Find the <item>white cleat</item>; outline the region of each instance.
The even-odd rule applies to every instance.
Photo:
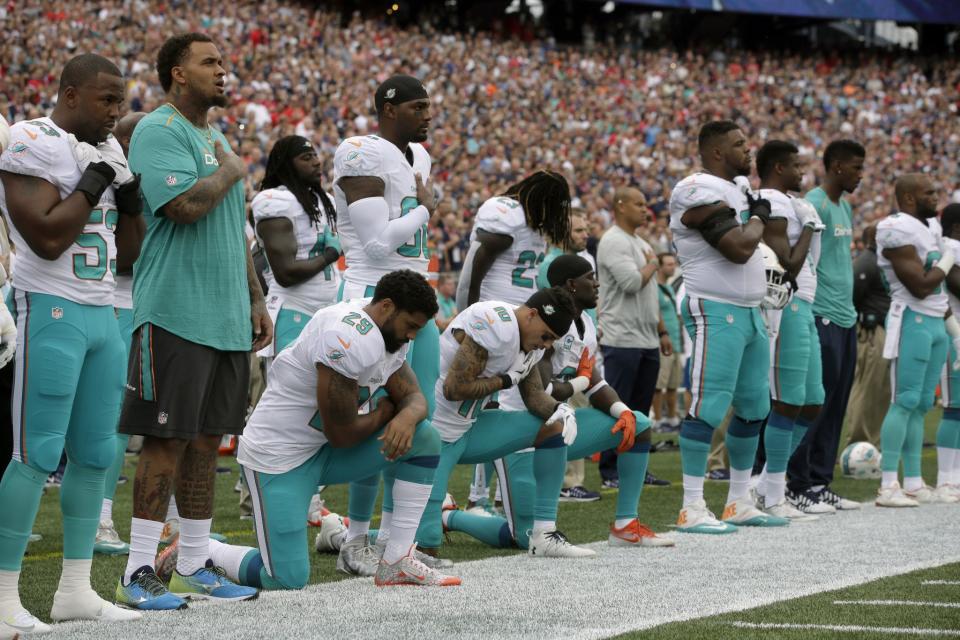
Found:
[[[319,527],[321,526],[323,517],[332,512],[325,508],[325,503],[318,492],[312,496],[308,511],[307,521],[310,526]]]
[[[121,540],[115,528],[112,520],[101,520],[99,523],[94,545],[94,552],[109,555],[125,555],[129,553],[129,545]]]
[[[541,530],[534,530],[529,537],[528,556],[543,557],[582,558],[597,556],[595,551],[571,544],[563,533],[558,530],[549,531]]]
[[[802,512],[785,499],[780,502],[781,503],[764,508],[764,512],[775,517],[786,519],[791,522],[809,522],[819,520],[819,516]]]
[[[366,577],[371,577],[375,575],[380,562],[380,554],[375,546],[370,544],[368,535],[362,535],[350,540],[344,541],[340,548],[336,566],[337,570],[348,575],[354,575]]]
[[[920,504],[915,500],[906,496],[901,489],[898,483],[894,482],[893,484],[887,487],[881,487],[875,500],[875,505],[879,507],[901,508],[906,507],[916,507]]]
[[[789,525],[789,520],[758,509],[748,495],[726,504],[721,521],[738,526],[775,527]]]
[[[438,570],[444,570],[452,568],[455,563],[451,560],[432,556],[421,551],[416,546],[413,550],[414,558],[431,569]],[[377,557],[382,559],[388,542],[388,537],[380,535],[378,535],[374,548],[376,549]]]
[[[320,525],[320,530],[315,539],[315,549],[319,552],[338,552],[343,544],[348,529],[341,516],[331,512],[321,518]]]
[[[51,612],[51,619],[57,622],[72,620],[93,620],[103,622],[125,622],[138,620],[142,618],[142,614],[137,611],[119,607],[100,598],[98,594],[91,589],[77,593],[65,594],[58,590],[54,595],[53,604]]]
[[[707,534],[727,534],[736,532],[737,527],[732,524],[718,520],[712,512],[707,508],[704,500],[700,500],[685,506],[681,510],[677,522],[677,530],[681,532]]]
[[[21,608],[17,613],[0,618],[0,638],[17,638],[23,635],[37,635],[46,634],[52,632],[52,627],[41,621],[26,610]]]
[[[618,529],[612,523],[607,543],[612,547],[671,547],[675,545],[675,541],[669,537],[658,535],[635,518],[623,528]]]
[[[838,511],[835,507],[821,500],[818,494],[808,490],[802,493],[793,493],[788,491],[786,497],[789,502],[796,508],[804,513],[816,515],[834,514]]]
[[[903,491],[904,495],[915,500],[921,504],[946,503],[955,503],[960,501],[960,498],[951,492],[945,487],[939,487],[935,489],[925,484],[917,490],[910,491],[906,490]]]

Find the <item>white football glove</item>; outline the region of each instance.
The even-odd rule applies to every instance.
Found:
[[[577,424],[575,416],[575,411],[568,403],[559,403],[555,411],[546,421],[547,424],[558,422],[562,422],[562,435],[564,442],[567,446],[571,445],[575,441],[577,434]]]
[[[100,162],[104,160],[98,148],[84,142],[79,141],[73,134],[69,134],[68,138],[74,157],[82,174],[86,170],[88,165],[92,163]]]
[[[506,373],[510,378],[514,386],[529,375],[539,360],[542,353],[537,351],[533,351],[526,353],[521,351]]]
[[[6,305],[0,302],[0,368],[6,366],[13,358],[16,350],[17,338],[17,330],[16,325]]]
[[[803,198],[791,198],[792,207],[802,226],[812,228],[814,232],[819,232],[824,231],[825,227],[815,207],[809,202]]]
[[[96,147],[104,161],[111,165],[115,172],[115,176],[113,184],[116,188],[132,181],[134,177],[121,150],[112,145],[109,140],[102,143]]]

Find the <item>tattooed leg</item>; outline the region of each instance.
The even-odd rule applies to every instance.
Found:
[[[177,509],[182,517],[195,520],[203,520],[212,518],[213,512],[216,466],[220,436],[202,435],[189,442],[181,459],[176,477],[176,489]]]
[[[163,522],[167,511],[170,496],[173,489],[173,481],[177,471],[178,461],[187,445],[187,440],[159,438],[147,436],[144,440],[134,483],[133,518]]]

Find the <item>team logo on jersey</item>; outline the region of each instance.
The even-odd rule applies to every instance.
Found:
[[[204,161],[206,165],[218,166],[218,163],[214,155],[208,153],[204,153]]]
[[[348,166],[356,167],[360,165],[360,153],[357,151],[350,151],[347,155],[344,161]]]
[[[329,359],[335,362],[345,358],[345,353],[337,349],[333,349],[328,355]]]
[[[572,335],[568,335],[565,339],[562,345],[562,349],[570,351],[573,348],[574,338]]]
[[[27,151],[28,147],[24,142],[18,141],[7,149],[7,153],[11,154],[16,155],[22,154]]]
[[[176,185],[177,184],[177,180],[176,176],[172,175],[168,175],[165,180],[166,184],[171,187]]]
[[[53,307],[51,310],[51,317],[56,320],[63,319],[63,309],[59,307]]]
[[[163,425],[167,424],[168,419],[168,415],[166,412],[160,411],[162,412],[159,412],[157,420],[158,424]]]
[[[471,324],[471,328],[478,330],[485,330],[487,326],[483,321],[478,321]]]

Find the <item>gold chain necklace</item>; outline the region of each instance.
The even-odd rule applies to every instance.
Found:
[[[213,145],[213,138],[210,125],[209,124],[203,129],[197,126],[185,116],[180,111],[172,102],[165,103],[170,107],[193,127],[205,136],[212,149]]]

